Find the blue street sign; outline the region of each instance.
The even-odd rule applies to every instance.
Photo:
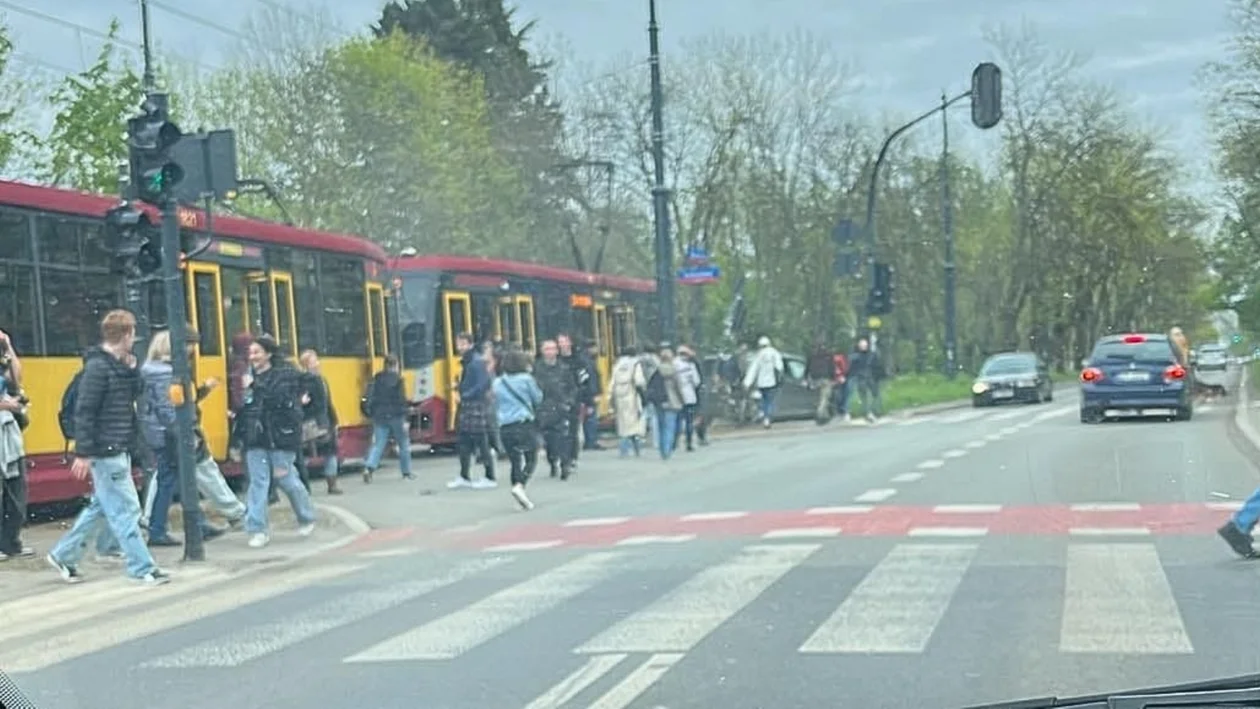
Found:
[[[687,285],[698,285],[715,282],[720,279],[720,269],[716,266],[700,266],[698,267],[687,267],[679,270],[677,275],[680,283]]]
[[[689,246],[687,249],[685,259],[690,264],[707,264],[710,258],[705,248],[698,246]]]

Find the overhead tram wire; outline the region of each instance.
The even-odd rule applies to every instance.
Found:
[[[8,0],[0,0],[0,7],[47,23],[57,25],[103,41],[110,41],[116,46],[126,49],[138,55],[143,52],[143,45],[118,36],[111,38],[108,33],[101,30],[84,24],[19,5]],[[194,65],[201,69],[209,71],[216,71],[221,68],[195,60],[182,58],[180,60]],[[32,55],[27,55],[28,61],[50,68],[55,65],[45,60],[35,60]],[[76,70],[68,73],[77,74],[83,70]]]

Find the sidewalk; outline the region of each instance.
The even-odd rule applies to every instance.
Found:
[[[181,572],[194,570],[197,576],[231,576],[262,568],[270,568],[315,556],[349,544],[368,531],[367,525],[345,509],[316,500],[318,515],[315,532],[305,539],[296,534],[296,520],[286,500],[282,499],[280,504],[270,507],[272,541],[267,547],[258,550],[247,548],[245,532],[235,530],[205,544],[206,562],[183,563],[183,547],[150,548],[159,565],[173,575],[173,582],[179,583]],[[23,531],[24,542],[35,549],[36,557],[28,559],[12,559],[0,563],[0,594],[10,599],[44,593],[66,585],[46,563],[44,556],[73,523],[74,518],[33,524]],[[96,560],[95,547],[90,545],[81,565],[86,584],[112,579],[119,582],[123,580],[122,562],[118,560]],[[171,509],[170,526],[173,536],[182,539],[183,523],[182,511],[177,505]],[[212,520],[217,526],[223,523],[212,515]]]

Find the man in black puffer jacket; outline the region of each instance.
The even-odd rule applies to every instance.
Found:
[[[132,349],[135,338],[135,317],[124,309],[108,312],[101,324],[102,344],[88,352],[78,390],[74,414],[75,456],[71,470],[76,480],[91,477],[94,494],[71,528],[45,558],[68,583],[81,581],[77,566],[89,538],[98,534],[100,518],[104,518],[126,557],[126,575],[146,585],[161,585],[170,579],[157,567],[139,531],[140,504],[133,480],[130,451],[137,437],[138,424],[135,406],[141,385]]]

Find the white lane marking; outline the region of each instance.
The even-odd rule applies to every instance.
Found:
[[[628,656],[624,654],[592,655],[582,666],[553,686],[525,707],[525,709],[555,709],[564,705],[619,665]]]
[[[1075,536],[1150,536],[1152,533],[1150,529],[1146,527],[1075,527],[1069,529],[1069,534]]]
[[[640,535],[630,536],[620,540],[616,544],[616,546],[638,546],[654,544],[681,543],[695,540],[698,537],[694,534],[677,534],[673,535]]]
[[[965,447],[969,449],[978,449],[983,447],[987,445],[987,441],[983,440],[974,440],[976,441],[971,441],[965,444]]]
[[[1001,435],[1011,435],[1018,432],[1020,430],[1018,426],[1008,426],[1001,429],[998,433]]]
[[[1211,502],[1205,503],[1206,507],[1213,510],[1220,511],[1237,511],[1241,509],[1244,503],[1240,501],[1236,501],[1234,502]]]
[[[715,629],[758,597],[768,588],[820,548],[817,544],[796,545],[763,545],[746,547],[735,557],[721,564],[706,568],[644,609],[625,618],[573,651],[580,654],[619,652],[687,652]]]
[[[1068,547],[1066,577],[1059,651],[1067,653],[1165,654],[1192,654],[1194,650],[1154,544],[1077,544]]]
[[[145,608],[141,613],[111,613],[111,617],[92,624],[87,632],[81,624],[61,633],[44,634],[15,645],[9,644],[6,651],[0,653],[0,666],[8,673],[34,671],[171,629],[337,577],[344,576],[367,569],[367,565],[336,565],[301,569],[293,572],[251,574],[233,582],[227,582],[217,589],[201,589],[186,601]],[[158,595],[148,593],[149,589],[131,588],[138,597],[154,601]],[[173,579],[172,586],[179,582]]]
[[[936,459],[931,459],[920,462],[916,467],[921,470],[939,469],[944,466],[945,462],[944,460]]]
[[[995,422],[999,422],[1008,420],[1022,416],[1027,414],[1028,412],[1018,409],[1014,409],[1012,410],[996,414],[990,417],[988,421]]]
[[[869,490],[861,494],[854,498],[854,502],[880,502],[888,499],[896,495],[897,490],[890,488],[884,488],[882,489],[875,489]]]
[[[716,521],[742,518],[748,516],[749,513],[745,511],[730,511],[726,512],[707,512],[687,514],[680,517],[681,521]]]
[[[1077,411],[1079,407],[1071,406],[1067,406],[1050,410],[1039,414],[1033,418],[1032,423],[1039,423],[1054,418],[1060,417]]]
[[[379,558],[390,558],[420,553],[418,549],[408,548],[403,548],[388,549],[376,551],[364,552],[356,555],[359,557],[376,559]]]
[[[464,563],[439,576],[349,594],[265,624],[245,628],[141,664],[147,668],[188,668],[235,667],[293,646],[321,634],[370,617],[506,563],[510,557],[484,558]]]
[[[660,653],[653,655],[642,665],[634,670],[619,683],[590,705],[587,709],[626,709],[644,692],[656,682],[684,656],[680,653]]]
[[[1139,503],[1123,502],[1120,503],[1112,502],[1106,503],[1079,503],[1070,505],[1070,510],[1076,512],[1109,512],[1132,511],[1140,511],[1141,507]]]
[[[842,531],[840,527],[803,527],[799,528],[788,528],[772,530],[762,535],[761,539],[810,538],[833,537],[840,535]]]
[[[933,512],[947,514],[976,514],[995,513],[1001,511],[1003,505],[997,504],[945,504],[934,506]]]
[[[912,527],[908,532],[908,536],[915,537],[978,537],[987,535],[989,529],[982,527],[958,527],[936,526]]]
[[[170,599],[195,598],[200,589],[214,583],[223,583],[235,580],[232,575],[213,567],[194,567],[174,573],[170,585],[140,590],[129,580],[116,576],[72,586],[53,586],[60,581],[49,568],[45,573],[49,586],[56,589],[40,594],[38,603],[26,598],[0,604],[0,647],[13,645],[12,640],[27,635],[42,634],[61,626],[83,623],[98,616],[109,614],[120,615],[133,608],[153,606]]]
[[[948,459],[959,458],[967,455],[967,451],[962,449],[952,449],[944,452],[942,455],[943,458]]]
[[[486,547],[482,551],[493,553],[505,553],[521,551],[529,551],[553,548],[560,546],[564,543],[563,540],[552,539],[528,542],[508,543]]]
[[[912,426],[924,423],[930,420],[930,417],[926,416],[915,416],[917,417],[912,417],[897,423],[898,426]]]
[[[842,506],[835,506],[811,508],[806,511],[807,515],[858,514],[870,513],[875,508],[867,505],[846,505]]]
[[[909,472],[897,475],[890,479],[890,482],[897,483],[908,483],[915,482],[923,478],[925,474],[918,472]]]
[[[899,544],[865,577],[836,610],[798,650],[803,653],[920,653],[925,649],[974,557],[977,547],[973,545],[935,544]]]
[[[564,527],[578,527],[607,526],[621,524],[629,521],[630,517],[606,517],[602,518],[591,518],[571,520],[564,523]]]
[[[513,628],[564,603],[615,573],[623,554],[605,552],[582,556],[487,597],[460,610],[394,636],[364,651],[344,659],[344,663],[360,663],[452,659]]]
[[[1002,438],[1002,434],[998,433],[989,433],[991,434],[986,434],[985,439],[987,441],[994,442],[998,441]]]
[[[944,424],[953,424],[967,422],[985,416],[988,412],[974,409],[970,411],[966,411],[955,414],[943,416],[938,421]]]

